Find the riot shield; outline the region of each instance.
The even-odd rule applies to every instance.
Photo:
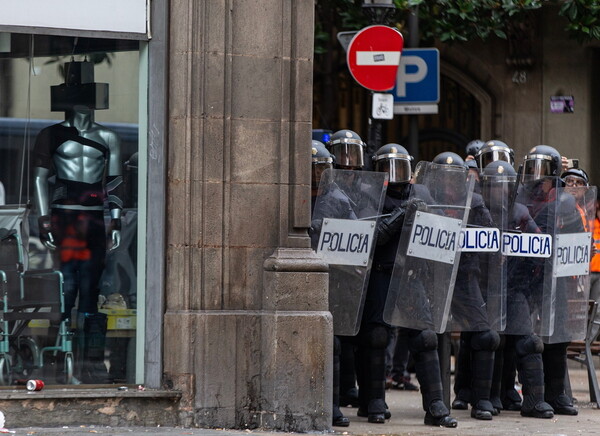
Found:
[[[474,180],[467,181],[467,169],[462,167],[420,162],[415,171],[415,182],[407,203],[407,210],[403,226],[384,310],[384,320],[391,325],[420,330],[431,329],[439,333],[445,332],[457,270],[460,259],[459,242],[461,231],[466,227],[473,190]]]
[[[322,175],[312,214],[311,237],[312,247],[329,265],[329,309],[333,316],[334,334],[344,336],[355,336],[359,329],[369,276],[376,237],[375,231],[377,218],[382,210],[387,182],[387,173],[329,169]]]
[[[587,320],[589,293],[589,267],[591,258],[593,227],[595,216],[596,187],[566,187],[557,189],[555,236],[552,271],[555,300],[554,327],[551,335],[541,337],[546,344],[561,343],[585,339],[587,327]]]
[[[507,259],[507,321],[504,333],[512,335],[528,335],[534,333],[540,336],[549,336],[553,333],[555,322],[554,318],[556,301],[556,279],[553,275],[553,252],[557,210],[556,187],[561,185],[560,179],[553,177],[548,177],[543,179],[527,181],[519,186],[509,214],[509,230],[502,233],[502,250]]]
[[[462,231],[459,246],[461,254],[451,307],[451,322],[446,330],[454,331],[482,331],[487,330],[504,331],[506,324],[506,260],[500,248],[502,228],[506,230],[510,195],[514,184],[512,180],[499,176],[492,176],[482,181],[482,192],[480,196],[474,192],[468,226]]]

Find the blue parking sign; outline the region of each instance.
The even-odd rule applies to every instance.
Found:
[[[440,89],[439,50],[434,48],[422,48],[417,49],[404,49],[402,52],[396,80],[396,85],[392,92],[394,96],[394,102],[401,104],[434,104],[439,102]]]

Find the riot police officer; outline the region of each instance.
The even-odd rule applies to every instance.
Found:
[[[572,404],[572,399],[565,394],[565,378],[567,374],[566,355],[567,343],[550,343],[549,338],[545,337],[546,344],[535,332],[533,322],[544,324],[545,320],[540,321],[541,316],[553,318],[554,314],[545,314],[540,307],[547,305],[545,288],[548,274],[552,274],[543,258],[522,258],[517,262],[509,262],[509,295],[507,309],[508,324],[506,330],[510,333],[517,324],[522,329],[516,340],[515,345],[519,377],[523,386],[523,401],[521,409],[521,416],[551,419],[555,414],[577,415],[577,411]],[[521,186],[519,186],[516,202],[525,205],[538,228],[538,232],[553,235],[556,230],[555,217],[558,203],[566,199],[556,197],[556,191],[560,182],[558,177],[561,166],[561,157],[557,150],[547,145],[538,145],[530,150],[524,158],[522,167]],[[524,325],[528,328],[527,332],[522,331]]]
[[[355,170],[359,171],[363,169],[364,165],[364,152],[366,145],[360,136],[352,130],[348,129],[341,129],[332,134],[329,140],[326,144],[327,149],[331,152],[334,160],[334,168],[338,169]],[[348,406],[359,406],[358,392],[356,387],[355,350],[355,342],[353,337],[341,336],[340,338],[340,406]]]
[[[361,405],[368,407],[369,422],[383,422],[385,409],[385,347],[388,341],[388,325],[382,318],[405,215],[409,209],[415,211],[415,206],[409,200],[412,189],[420,191],[420,197],[432,199],[424,186],[410,184],[411,176],[411,157],[403,146],[392,143],[382,146],[373,158],[375,170],[387,172],[389,176],[389,183],[384,205],[384,214],[390,214],[379,221],[377,228],[377,246],[375,252],[359,337],[359,344],[369,357],[368,373],[362,373],[359,378],[360,384]],[[401,328],[399,333],[408,337],[409,350],[414,359],[417,378],[420,384],[425,414],[424,423],[430,425],[449,427],[457,427],[457,420],[451,416],[443,401],[443,391],[437,349],[437,336],[434,331]],[[368,396],[364,396],[362,387],[370,382]]]
[[[494,375],[490,399],[497,414],[501,409],[520,410],[520,397],[514,388],[514,382],[516,375],[516,369],[514,359],[514,347],[510,337],[507,341],[503,334],[501,340],[494,357],[495,366]],[[501,165],[495,168],[503,174],[505,170],[513,173],[516,181],[516,174],[512,166],[514,162],[514,151],[504,142],[498,139],[494,139],[485,142],[475,154],[475,159],[481,172],[481,177],[492,177],[497,181],[498,174],[491,170],[487,176],[484,175],[485,170],[492,162],[506,162],[507,166]],[[508,202],[509,196],[508,194],[501,201]],[[503,384],[502,379],[505,379],[507,383]],[[498,208],[498,204],[494,203],[494,206]],[[502,399],[505,399],[504,404]]]
[[[494,352],[498,346],[500,341],[498,333],[490,327],[484,294],[480,286],[481,267],[479,253],[473,252],[466,252],[461,254],[451,307],[454,327],[461,331],[461,348],[455,386],[458,401],[470,402],[472,406],[471,415],[474,419],[491,420],[494,409],[490,401],[490,392],[492,381],[494,358]],[[480,227],[489,227],[493,226],[491,215],[480,194],[473,193],[468,221],[469,225]],[[436,164],[464,168],[465,164],[462,158],[453,152],[445,152],[437,155],[432,162]],[[461,373],[461,364],[470,364],[470,375],[467,379]],[[457,401],[453,402],[455,409]]]
[[[539,228],[550,233],[559,231],[557,224],[561,227],[561,231],[574,233],[583,231],[583,224],[579,215],[576,210],[575,198],[569,194],[563,193],[556,194],[556,189],[562,187],[563,182],[558,178],[562,167],[562,157],[556,149],[547,145],[539,145],[532,148],[524,158],[523,169],[523,186],[533,195],[529,195],[536,201],[529,203],[529,211]],[[566,393],[565,381],[567,376],[567,365],[566,350],[569,342],[556,342],[550,337],[543,337],[544,343],[542,356],[543,362],[544,386],[544,399],[554,409],[554,413],[565,415],[577,415],[578,411],[573,405],[572,399]],[[560,301],[565,298],[570,278],[560,278],[556,280],[559,287],[556,295],[557,301],[556,308],[557,312],[567,308],[566,301]],[[543,277],[536,277],[533,284],[540,292]],[[555,333],[559,330],[564,326],[555,326]],[[522,409],[522,415],[525,402]]]
[[[319,200],[322,210],[326,211],[329,210],[341,211],[342,215],[347,215],[347,218],[356,219],[349,198],[344,194],[333,187],[329,187],[328,192],[324,193],[317,197],[320,182],[324,171],[333,168],[333,157],[325,147],[323,143],[317,140],[312,140],[311,154],[312,158],[311,173],[311,210],[314,211],[315,205]],[[333,363],[333,379],[332,426],[348,427],[349,423],[349,419],[343,415],[340,409],[339,402],[340,388],[339,390],[341,342],[338,336],[334,336]],[[314,247],[318,241],[319,231],[321,225],[321,219],[313,216],[313,223],[311,226],[310,236]]]
[[[516,186],[517,174],[512,165],[504,160],[498,160],[490,163],[484,168],[481,174],[482,195],[487,206],[491,213],[495,226],[503,231],[512,230],[528,233],[535,233],[540,232],[525,206],[519,203],[510,204]],[[504,333],[500,335],[500,344],[495,354],[494,361],[494,376],[490,395],[490,399],[496,411],[505,410],[521,410],[522,400],[519,394],[515,389],[516,369],[515,342],[520,336]],[[521,260],[513,258],[505,259],[500,258],[501,263],[510,265]],[[509,324],[522,322],[510,312],[508,318]],[[513,326],[509,325],[507,331],[514,331]],[[509,299],[515,295],[511,293]]]

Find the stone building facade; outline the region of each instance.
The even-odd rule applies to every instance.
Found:
[[[0,408],[9,414],[27,411],[25,425],[55,424],[166,425],[273,429],[295,431],[329,430],[331,421],[332,377],[332,322],[328,307],[328,268],[310,248],[307,230],[310,224],[310,166],[308,146],[314,124],[312,112],[314,0],[154,0],[149,3],[149,28],[139,37],[97,29],[92,31],[2,23],[0,29],[7,32],[140,41],[140,87],[148,96],[140,121],[140,180],[142,257],[138,257],[140,301],[138,307],[135,385],[144,385],[147,390],[107,391],[94,387],[59,393],[50,389],[35,397],[0,389]],[[597,180],[600,170],[593,166],[594,140],[598,133],[598,75],[597,45],[579,45],[555,30],[563,25],[551,9],[536,18],[531,50],[535,63],[519,76],[520,69],[506,66],[509,48],[504,41],[439,46],[443,72],[473,94],[481,106],[481,138],[500,138],[514,147],[518,159],[533,145],[546,143],[581,161]],[[548,111],[550,95],[575,95],[574,114],[553,114]]]

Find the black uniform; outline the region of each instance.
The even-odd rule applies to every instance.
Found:
[[[544,391],[545,399],[554,409],[556,413],[574,415],[578,413],[572,405],[572,399],[565,394],[565,382],[567,374],[567,363],[566,350],[569,342],[549,343],[545,338],[541,338],[545,343],[542,355],[544,374]],[[565,192],[561,193],[557,200],[552,202],[555,191],[551,191],[545,201],[531,208],[533,217],[541,230],[550,234],[561,233],[580,233],[584,231],[584,226],[581,217],[577,211],[575,197]],[[568,303],[569,295],[577,292],[577,279],[573,277],[558,277],[556,281],[556,289],[555,320],[554,335],[564,338],[570,336],[567,331],[568,325],[558,320],[567,320]],[[536,278],[535,284],[537,292],[542,293],[543,280],[551,280],[550,276]],[[555,208],[559,207],[558,216]]]
[[[430,204],[433,202],[425,186],[405,184],[399,189],[388,188],[385,200],[383,213],[396,218],[393,222],[389,219],[380,220],[378,227],[378,238],[366,297],[361,326],[358,336],[357,371],[361,407],[367,409],[369,415],[382,415],[385,411],[385,350],[389,336],[389,327],[383,319],[384,308],[395,262],[405,211],[410,207],[408,200],[414,188],[419,198],[430,199]],[[417,378],[420,384],[423,401],[423,407],[426,412],[425,423],[450,427],[456,427],[456,419],[449,417],[449,412],[443,402],[443,392],[437,347],[437,334],[431,330],[417,330],[401,328],[399,334],[408,336],[409,349],[414,359]]]
[[[521,327],[527,326],[531,334],[514,336],[517,368],[523,388],[523,402],[520,414],[527,416],[547,418],[553,417],[553,412],[568,414],[578,413],[572,406],[572,400],[565,395],[566,357],[566,343],[545,344],[535,333],[531,321],[531,313],[540,312],[543,299],[544,281],[553,279],[544,273],[544,259],[534,258],[515,258],[509,260],[508,267],[509,283],[507,309],[508,319],[512,322],[519,323]],[[527,209],[540,231],[551,235],[555,233],[555,219],[557,202],[554,198],[555,190],[546,193],[542,189],[542,180],[521,187],[521,191],[528,190],[528,198]],[[567,194],[558,199],[559,203],[573,201],[572,210],[576,215],[574,199]],[[563,222],[573,225],[577,223],[577,219],[564,217]],[[566,307],[566,300],[555,305],[559,310]],[[562,211],[568,211],[570,206],[566,203],[560,206]],[[570,279],[557,279],[559,287]],[[573,231],[582,231],[574,226]],[[559,291],[557,296],[566,294]]]
[[[309,234],[313,248],[317,248],[323,218],[330,217],[334,217],[342,219],[357,219],[352,206],[352,202],[348,196],[340,190],[337,185],[331,184],[318,196],[311,197],[311,209],[313,213],[311,223],[311,227]],[[340,358],[343,348],[339,337],[334,335],[333,364],[333,377],[332,420],[335,425],[340,425],[347,426],[347,420],[340,411]],[[319,212],[318,215],[314,213],[316,206]]]
[[[491,400],[495,408],[499,410],[521,410],[522,398],[514,387],[516,378],[516,354],[515,345],[518,340],[522,340],[526,337],[505,334],[501,334],[501,342],[495,354],[495,362],[493,382],[491,392]],[[507,303],[509,312],[508,319],[515,322],[528,324],[530,316],[529,303],[522,303],[522,297],[515,287],[515,280],[520,282],[520,277],[515,277],[515,268],[519,262],[528,262],[523,259],[508,258],[507,262],[509,266],[508,283],[509,292]],[[509,219],[508,227],[525,233],[538,233],[540,230],[524,205],[516,202],[512,208],[512,215]],[[516,315],[516,311],[524,310],[521,315]]]
[[[474,409],[471,416],[483,419],[491,419],[491,414],[496,413],[490,401],[490,394],[494,364],[494,353],[500,342],[498,332],[491,330],[486,308],[485,291],[480,285],[481,267],[479,253],[466,252],[461,255],[451,309],[453,318],[460,328],[461,332],[460,350],[457,361],[457,371],[454,389],[459,399],[470,402]],[[468,223],[480,227],[489,227],[493,226],[492,218],[480,194],[474,193],[472,199]]]

